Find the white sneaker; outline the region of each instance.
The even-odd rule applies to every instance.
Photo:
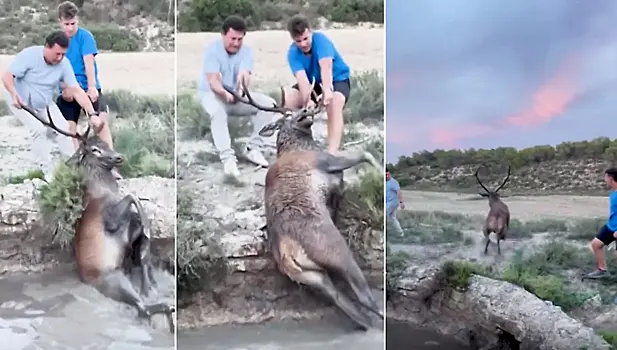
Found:
[[[224,172],[225,176],[230,176],[235,178],[238,179],[240,178],[240,173],[237,167],[236,161],[233,159],[228,159],[223,162]]]
[[[251,149],[247,147],[245,151],[245,155],[249,161],[257,165],[259,165],[263,167],[269,167],[269,164],[262,153],[257,148]]]

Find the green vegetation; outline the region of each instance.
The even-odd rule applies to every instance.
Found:
[[[441,150],[418,152],[409,157],[403,155],[396,164],[389,164],[392,168],[392,173],[402,186],[412,186],[416,188],[440,188],[444,190],[456,189],[464,192],[479,188],[473,175],[478,166],[486,164],[489,170],[481,171],[480,175],[484,183],[490,183],[494,186],[504,178],[508,164],[512,166],[512,176],[506,188],[511,191],[549,190],[578,191],[587,192],[605,189],[602,172],[609,166],[617,161],[617,139],[599,138],[590,141],[565,142],[556,146],[542,145],[519,150],[509,147],[502,147],[494,149]]]
[[[30,170],[23,175],[11,176],[8,179],[8,183],[11,184],[19,184],[23,183],[27,180],[38,179],[44,179],[44,174],[42,170],[38,169],[33,169],[35,170]]]
[[[141,0],[120,4],[114,2],[96,1],[83,1],[74,1],[81,9],[81,25],[91,31],[96,39],[99,50],[116,51],[116,52],[141,50],[145,45],[145,39],[142,34],[136,34],[143,29],[145,21],[140,19],[144,16],[148,16],[148,22],[162,27],[158,38],[150,38],[151,41],[170,41],[163,36],[171,36],[174,24],[173,10],[168,0],[157,0],[152,2]],[[56,7],[59,1],[51,3],[42,1],[13,0],[3,2],[0,6],[0,53],[7,54],[13,54],[28,46],[42,44],[46,35],[52,31],[59,29]]]
[[[218,32],[223,20],[228,16],[233,14],[243,16],[251,29],[264,29],[266,22],[285,22],[293,15],[301,13],[308,17],[314,25],[318,24],[317,18],[324,17],[329,21],[355,24],[362,22],[384,23],[384,0],[341,0],[327,1],[315,0],[301,1],[295,0],[288,2],[273,0],[231,0],[227,1],[205,0],[189,0],[179,2],[178,31],[183,32],[199,32],[203,31]]]
[[[177,269],[177,279],[179,298],[202,290],[206,290],[226,275],[227,271],[226,260],[215,237],[221,233],[217,231],[205,229],[200,224],[203,218],[194,208],[192,194],[185,191],[179,190],[177,197],[177,259],[176,263]]]
[[[476,230],[479,234],[486,216],[481,215],[467,215],[437,211],[416,211],[400,210],[397,215],[403,229],[403,235],[393,234],[386,236],[391,243],[414,244],[434,244],[463,242],[466,246],[472,243],[469,238],[464,235],[464,230]],[[592,218],[546,219],[523,221],[516,219],[511,219],[508,238],[528,238],[538,233],[552,232],[556,234],[565,234],[563,238],[588,241],[592,239],[599,228],[606,222],[606,218]]]

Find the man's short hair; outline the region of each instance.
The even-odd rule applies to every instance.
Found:
[[[301,35],[308,29],[310,29],[310,24],[308,18],[302,15],[298,14],[291,17],[287,24],[287,29],[291,36],[294,37]]]
[[[52,46],[57,45],[65,49],[67,49],[69,45],[69,39],[67,35],[62,31],[55,31],[51,33],[45,38],[45,46],[49,48],[54,47]]]
[[[79,15],[79,9],[76,4],[70,1],[64,1],[58,5],[58,13],[59,19],[63,19],[68,20],[72,19]]]
[[[612,178],[613,180],[617,181],[617,167],[612,167],[606,170],[605,169],[605,174],[606,174]]]
[[[246,33],[247,29],[247,27],[246,23],[243,18],[240,17],[235,15],[230,15],[223,21],[221,29],[223,34],[227,34],[227,32],[231,29],[238,32]]]

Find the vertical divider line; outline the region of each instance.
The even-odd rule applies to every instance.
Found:
[[[384,339],[383,344],[383,350],[387,349],[386,339],[387,325],[386,327],[387,313],[387,300],[386,296],[387,290],[387,275],[386,266],[387,260],[386,243],[387,239],[386,224],[386,192],[385,175],[387,147],[386,137],[387,131],[387,68],[387,62],[386,58],[387,48],[387,9],[386,0],[384,0],[384,13],[383,48],[383,78],[384,82],[383,86],[384,102],[383,131],[382,135],[383,139],[383,162],[382,175],[383,184],[382,188],[383,198],[383,251],[384,254],[383,259],[383,313],[384,317],[383,328],[383,335]]]
[[[174,321],[174,349],[178,349],[178,296],[177,273],[177,248],[178,226],[177,220],[178,200],[178,141],[177,143],[178,135],[178,69],[177,51],[178,49],[177,43],[178,25],[178,7],[177,0],[169,0],[174,12],[174,97],[173,95],[174,102],[174,181],[174,195],[175,199],[174,204],[175,208],[174,235],[174,289],[175,306],[176,312],[173,313]]]

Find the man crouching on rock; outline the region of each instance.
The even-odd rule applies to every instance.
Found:
[[[202,74],[199,81],[198,93],[201,104],[210,117],[213,141],[223,165],[225,175],[230,176],[237,179],[240,175],[237,165],[237,161],[231,142],[228,124],[228,116],[253,116],[253,132],[244,152],[245,157],[251,162],[268,168],[268,162],[262,154],[261,149],[264,144],[264,138],[258,134],[262,127],[273,120],[277,116],[273,113],[261,111],[250,105],[236,101],[233,95],[225,90],[223,84],[238,91],[243,84],[248,87],[253,68],[253,51],[243,41],[247,31],[247,27],[243,19],[237,16],[230,16],[223,20],[221,38],[211,43],[206,47],[203,60]],[[275,101],[267,95],[255,92],[250,95],[259,105],[272,106]]]
[[[44,125],[22,108],[28,105],[38,113],[38,117],[48,119],[44,111],[47,106],[54,124],[60,129],[68,130],[67,122],[53,100],[53,95],[60,83],[64,83],[77,102],[86,112],[90,116],[96,115],[93,105],[87,95],[80,87],[75,77],[71,64],[65,56],[69,43],[69,39],[63,31],[55,31],[47,36],[43,46],[33,46],[25,48],[15,56],[8,69],[2,76],[2,81],[6,91],[5,98],[12,113],[32,134],[33,142],[32,148],[47,181],[51,180],[54,168],[52,152],[53,144],[58,144],[60,150],[67,158],[73,155],[74,149],[71,138],[57,133]]]
[[[596,271],[590,273],[585,277],[593,279],[604,278],[611,276],[607,270],[605,262],[604,248],[617,239],[617,168],[613,167],[606,170],[605,173],[605,180],[611,190],[609,197],[609,217],[606,224],[600,228],[596,236],[591,243],[591,247],[595,255],[597,268]]]

